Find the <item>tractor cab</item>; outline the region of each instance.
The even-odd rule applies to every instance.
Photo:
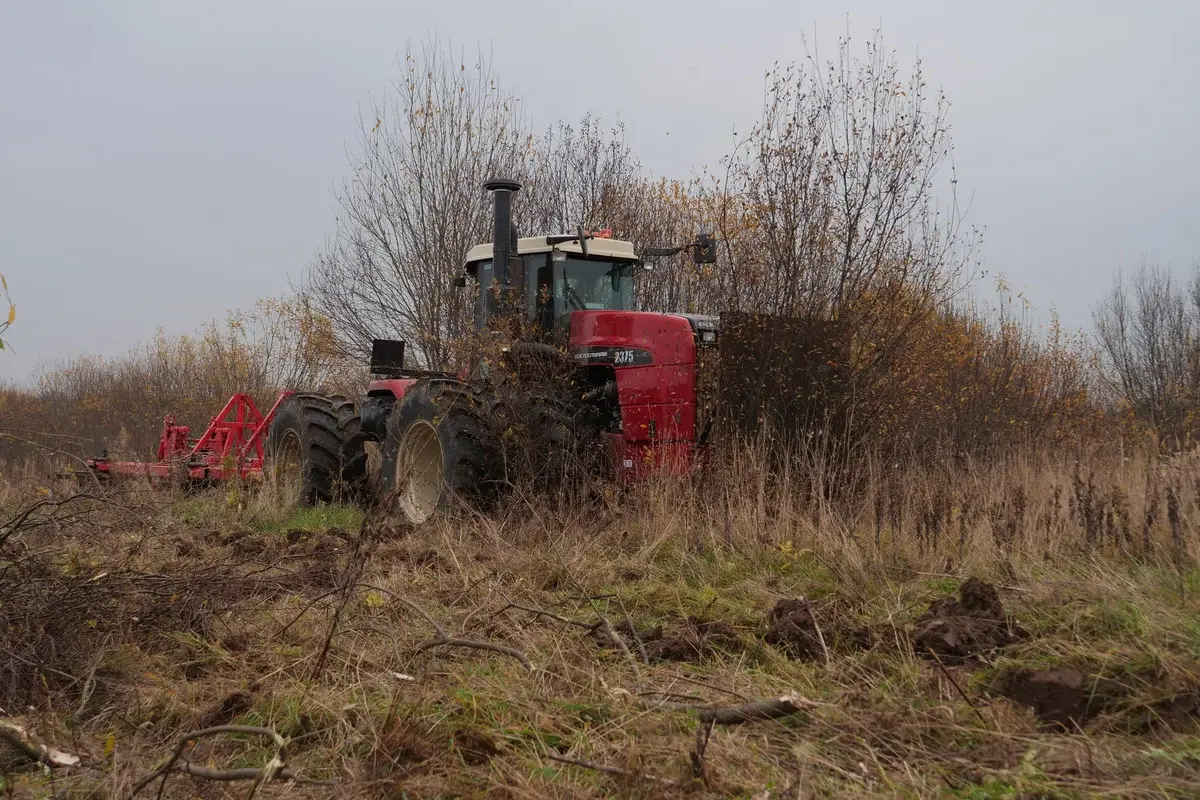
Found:
[[[475,246],[467,254],[465,272],[454,281],[457,286],[466,286],[469,277],[474,279],[478,287],[475,315],[478,330],[490,329],[496,321],[509,322],[516,318],[522,325],[532,329],[535,339],[557,339],[568,327],[573,312],[634,311],[634,272],[646,259],[674,255],[690,248],[694,264],[710,264],[716,262],[716,242],[711,236],[701,233],[693,243],[667,248],[649,248],[638,254],[630,242],[611,239],[611,231],[587,232],[581,224],[576,234],[520,238],[512,219],[512,195],[520,190],[520,183],[505,179],[488,180],[484,188],[493,194],[494,234],[492,243]]]
[[[501,308],[503,296],[508,295],[509,311],[515,314],[539,336],[548,338],[566,329],[570,313],[577,311],[630,311],[634,309],[634,276],[640,262],[631,243],[610,239],[607,230],[573,237],[560,236],[520,238],[508,260],[508,282],[501,285],[495,273],[492,243],[479,245],[469,250],[465,272],[477,284],[476,323],[481,330]]]

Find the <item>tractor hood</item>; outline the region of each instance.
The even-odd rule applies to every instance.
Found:
[[[621,311],[575,311],[570,314],[570,343],[574,358],[580,363],[604,363],[609,361],[621,365],[676,364],[693,362],[697,350],[717,348],[719,340],[720,317],[691,314]]]

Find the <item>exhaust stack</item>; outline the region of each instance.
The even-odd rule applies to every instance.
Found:
[[[521,189],[521,184],[515,180],[500,178],[493,178],[484,183],[484,189],[493,193],[494,223],[492,280],[497,289],[495,293],[489,292],[484,300],[484,317],[482,321],[485,328],[495,315],[499,298],[509,291],[511,282],[509,262],[517,243],[517,232],[512,219],[512,195]]]
[[[494,178],[484,183],[484,188],[493,193],[494,209],[493,264],[493,280],[506,285],[509,281],[509,257],[515,244],[515,230],[512,220],[512,195],[521,189],[521,183],[510,179]]]

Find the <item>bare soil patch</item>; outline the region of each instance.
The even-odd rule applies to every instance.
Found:
[[[1009,645],[1021,638],[1021,632],[1008,621],[997,591],[994,586],[973,576],[961,585],[957,599],[950,597],[935,601],[917,622],[912,637],[915,652],[923,656],[934,656],[947,664],[961,664]]]

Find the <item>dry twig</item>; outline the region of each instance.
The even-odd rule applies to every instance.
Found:
[[[651,710],[660,709],[697,713],[701,722],[725,725],[737,725],[749,722],[778,719],[818,707],[820,705],[793,692],[779,697],[752,701],[736,706],[698,706],[665,701],[655,702],[647,704]]]
[[[5,438],[43,450],[49,453],[65,456],[83,465],[84,471],[91,479],[98,488],[100,485],[99,478],[96,473],[87,463],[87,461],[72,453],[47,445],[20,437],[14,435],[6,431],[14,429],[8,429],[4,431],[0,431],[0,438]]]
[[[173,772],[179,772],[203,779],[221,782],[253,780],[254,784],[247,797],[252,797],[258,787],[272,780],[280,780],[313,785],[333,785],[333,782],[301,778],[286,766],[286,740],[274,730],[260,727],[237,725],[223,725],[185,733],[178,742],[170,758],[154,771],[140,780],[133,788],[131,796],[135,796],[156,779],[162,777],[158,795],[161,799],[169,775]],[[242,733],[270,737],[275,743],[276,753],[263,768],[243,768],[227,770],[218,770],[194,764],[182,754],[190,741],[222,733]]]
[[[926,647],[927,651],[933,656],[937,665],[942,673],[963,700],[970,706],[977,717],[985,727],[991,727],[980,710],[949,672],[938,655],[932,647]]]
[[[562,756],[552,753],[547,753],[545,757],[554,761],[623,777],[647,779],[668,786],[674,786],[675,782],[668,779],[631,771],[623,768],[595,763],[590,761]]]
[[[600,628],[613,643],[616,646],[620,649],[630,663],[635,679],[641,681],[641,671],[638,665],[638,662],[621,636],[617,634],[607,617],[601,616],[598,624]]]
[[[435,638],[422,643],[415,648],[417,653],[437,647],[461,647],[488,651],[510,656],[515,659],[528,671],[533,672],[533,667],[527,656],[522,651],[509,646],[490,642],[449,636],[444,627],[430,616],[422,607],[404,597],[384,588],[367,584],[358,584],[363,588],[383,593],[415,612],[425,619],[435,631]]]
[[[827,669],[830,665],[831,661],[830,654],[812,605],[811,601],[806,597],[801,599],[806,611],[812,623],[822,650],[824,662]]]
[[[0,526],[0,546],[11,536],[16,533],[27,523],[34,512],[41,508],[50,507],[57,509],[73,501],[89,499],[94,500],[103,500],[98,496],[89,492],[79,492],[60,499],[50,497],[42,498],[29,504],[7,522]]]
[[[568,618],[553,612],[531,606],[511,602],[492,615],[496,616],[510,609],[518,609],[565,624],[580,628],[588,632],[602,631],[609,640],[619,649],[629,661],[636,679],[641,681],[641,672],[637,660],[623,639],[615,630],[607,617],[601,616],[595,621],[590,623]]]
[[[17,751],[31,761],[51,768],[76,766],[81,762],[78,757],[64,751],[33,741],[25,729],[15,724],[6,722],[0,722],[0,739],[6,741]]]

